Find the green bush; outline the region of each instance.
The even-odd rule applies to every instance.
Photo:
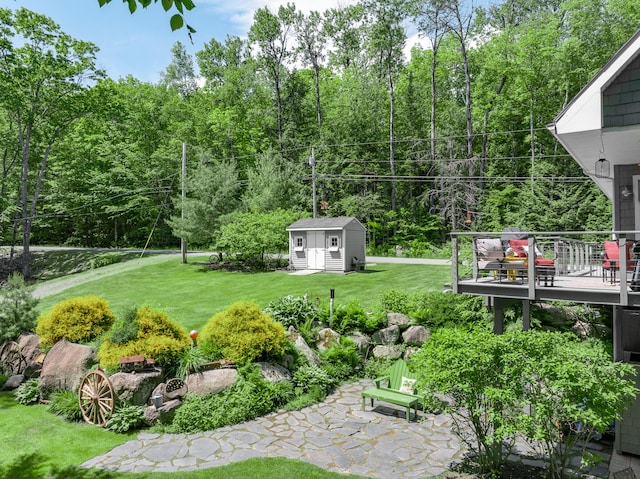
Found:
[[[182,406],[178,409],[171,425],[168,430],[175,433],[188,433],[211,430],[221,427],[235,424],[256,418],[281,407],[292,399],[292,391],[290,383],[286,382],[272,384],[263,378],[259,369],[252,364],[239,370],[238,380],[233,386],[215,395],[187,395]]]
[[[332,329],[342,335],[348,334],[354,331],[359,331],[364,332],[367,328],[368,315],[357,300],[352,300],[344,306],[339,306],[335,308],[332,316],[330,316],[330,311],[328,308],[322,311],[321,316],[322,322],[329,324]]]
[[[277,321],[281,322],[285,328],[292,326],[298,330],[300,324],[318,319],[318,308],[316,304],[302,297],[297,297],[289,295],[270,302],[264,311],[269,314]]]
[[[137,312],[137,308],[131,307],[126,309],[122,316],[116,319],[110,331],[109,338],[113,344],[122,344],[136,339],[139,329],[139,324],[136,320]]]
[[[37,314],[36,307],[39,300],[33,297],[22,276],[18,273],[9,275],[6,286],[0,288],[0,344],[6,341],[10,341],[16,339],[22,332],[31,332],[35,329]]]
[[[370,379],[375,379],[384,376],[388,374],[391,367],[396,360],[395,359],[373,358],[373,357],[368,359],[364,362],[363,371],[363,376]]]
[[[257,305],[253,303],[241,301],[233,304],[225,310],[213,316],[204,327],[200,335],[201,344],[213,343],[219,347],[223,353],[225,359],[237,361],[251,361],[281,356],[285,350],[287,338],[282,324],[273,320],[271,316],[261,311]]]
[[[62,417],[68,421],[73,422],[77,422],[82,420],[82,412],[79,405],[78,399],[78,395],[75,391],[68,390],[55,392],[51,395],[48,410],[54,414]]]
[[[131,430],[139,429],[145,425],[144,410],[144,406],[130,405],[123,405],[115,409],[111,417],[108,421],[105,426],[106,429],[119,433],[125,433]]]
[[[55,305],[51,311],[40,316],[37,321],[36,332],[40,337],[41,346],[51,346],[61,340],[65,339],[71,342],[84,343],[92,341],[108,330],[114,322],[114,317],[106,300],[99,296],[87,296],[70,298]]]
[[[287,403],[283,408],[288,411],[296,411],[323,401],[326,399],[326,391],[321,387],[316,385],[309,388],[309,391],[298,396],[294,399]]]
[[[325,393],[330,391],[336,384],[336,379],[331,376],[323,369],[319,367],[311,365],[306,365],[299,368],[293,375],[292,381],[299,394],[309,393],[314,387],[320,387]]]
[[[320,357],[323,363],[323,368],[328,372],[330,376],[339,380],[343,380],[353,375],[357,368],[361,362],[361,358],[356,348],[354,341],[345,337],[341,337],[339,342],[333,343],[330,348],[320,352]]]
[[[0,373],[0,391],[8,379],[9,377],[8,375],[4,373]]]
[[[140,355],[153,359],[159,366],[168,367],[177,363],[179,354],[191,345],[191,341],[186,331],[178,324],[170,320],[164,312],[155,311],[148,307],[143,307],[137,310],[135,321],[138,327],[136,338],[124,343],[114,343],[111,339],[111,330],[98,349],[98,357],[102,366],[108,370],[114,370],[119,367],[119,361],[121,357]]]
[[[34,404],[40,401],[39,382],[37,379],[30,379],[19,386],[14,392],[14,396],[19,404],[26,405]]]
[[[118,263],[122,261],[122,255],[118,253],[106,253],[98,256],[92,259],[90,263],[91,269],[94,269]]]
[[[210,359],[204,350],[199,347],[187,348],[178,354],[178,365],[176,373],[176,376],[184,379],[189,374],[198,372],[203,365],[210,361]]]

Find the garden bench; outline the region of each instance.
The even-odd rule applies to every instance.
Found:
[[[356,272],[363,271],[365,270],[366,262],[366,260],[360,259],[356,258],[358,257],[353,257],[352,262],[353,267]]]
[[[374,399],[405,407],[406,411],[406,419],[410,422],[410,409],[414,408],[416,418],[417,416],[417,405],[420,403],[424,408],[424,396],[414,393],[413,390],[417,376],[410,372],[405,361],[400,358],[390,369],[389,375],[377,378],[374,381],[377,387],[366,390],[362,392],[362,409],[364,409],[366,404],[366,397],[371,400],[372,408],[374,404]],[[382,385],[386,382],[386,386]]]

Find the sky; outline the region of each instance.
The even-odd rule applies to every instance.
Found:
[[[169,23],[172,12],[164,12],[160,0],[146,9],[139,8],[134,14],[130,14],[126,3],[121,0],[114,0],[100,8],[97,0],[0,0],[0,7],[14,10],[23,7],[51,18],[59,25],[62,31],[79,40],[90,41],[101,49],[97,56],[97,66],[105,71],[111,78],[116,79],[130,75],[144,82],[158,82],[162,73],[171,62],[171,47],[179,40],[192,56],[213,38],[223,43],[228,35],[236,35],[245,38],[252,23],[254,11],[267,5],[274,13],[279,6],[288,2],[277,0],[194,0],[196,8],[185,14],[185,21],[197,30],[191,44],[185,27],[172,33]],[[297,10],[307,12],[311,9],[323,12],[328,9],[356,2],[352,0],[288,0],[296,4]]]

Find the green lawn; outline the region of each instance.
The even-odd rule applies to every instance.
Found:
[[[208,270],[203,262],[207,258],[197,257],[184,266],[178,258],[173,257],[161,259],[115,275],[92,279],[91,272],[78,274],[75,280],[81,280],[83,275],[87,275],[87,280],[76,286],[41,299],[40,311],[46,311],[56,303],[69,297],[93,294],[103,296],[110,304],[116,314],[131,305],[145,305],[167,312],[168,316],[188,330],[201,328],[213,314],[222,310],[235,301],[244,300],[254,301],[261,307],[282,296],[291,295],[302,296],[307,293],[310,299],[319,298],[322,304],[328,305],[331,289],[335,289],[335,306],[343,305],[356,298],[365,308],[374,308],[383,292],[390,289],[397,289],[409,292],[420,291],[441,291],[445,283],[450,283],[450,266],[397,264],[383,263],[368,266],[366,272],[343,275],[339,274],[322,273],[304,276],[292,275],[285,272],[251,273],[234,273]]]

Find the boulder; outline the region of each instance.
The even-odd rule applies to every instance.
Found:
[[[409,327],[402,335],[404,343],[406,344],[418,346],[422,345],[424,342],[429,340],[430,336],[430,330],[423,326],[418,325]]]
[[[146,407],[144,411],[144,417],[147,424],[151,425],[157,422],[164,424],[170,424],[173,419],[176,410],[182,403],[182,401],[178,399],[174,399],[163,403],[158,409],[153,405]]]
[[[156,368],[152,370],[148,370],[131,373],[120,372],[116,373],[109,378],[113,386],[115,393],[120,400],[136,405],[146,405],[154,390],[164,380],[162,372]]]
[[[294,333],[289,336],[289,339],[294,343],[294,347],[305,357],[306,357],[310,364],[316,366],[320,366],[320,360],[313,350],[310,348],[302,336],[298,333]]]
[[[281,366],[277,365],[273,365],[269,363],[265,362],[257,362],[256,364],[260,367],[262,375],[266,380],[272,383],[278,383],[278,382],[291,380],[292,377],[290,372],[285,368]]]
[[[39,336],[35,334],[23,333],[19,337],[16,341],[20,348],[21,353],[27,364],[31,362],[36,362],[41,352],[40,347],[39,349],[40,341]]]
[[[238,374],[235,369],[227,368],[209,370],[187,375],[184,381],[190,394],[201,395],[209,393],[216,394],[229,387],[235,383]]]
[[[81,382],[83,377],[97,361],[96,352],[92,347],[69,342],[65,340],[56,343],[47,354],[44,360],[40,376],[39,387],[41,391],[72,390],[77,390]],[[42,395],[46,397],[47,393]]]
[[[372,342],[377,345],[392,345],[397,343],[400,337],[400,329],[398,325],[393,325],[375,332],[372,336]]]
[[[378,345],[374,347],[372,354],[375,358],[382,359],[396,359],[401,357],[402,353],[402,348],[398,346]]]
[[[354,343],[356,348],[361,355],[365,356],[371,344],[370,338],[362,333],[358,332],[354,332],[354,333],[348,336]]]
[[[389,312],[387,315],[387,325],[390,326],[396,325],[402,329],[406,329],[407,328],[411,320],[407,315],[400,313]]]
[[[317,339],[316,346],[319,350],[324,350],[328,349],[335,343],[339,342],[340,336],[337,332],[329,328],[324,328],[319,331],[317,335]]]
[[[1,390],[6,391],[10,391],[18,388],[21,384],[25,382],[26,378],[25,376],[21,374],[10,376],[4,384]]]

